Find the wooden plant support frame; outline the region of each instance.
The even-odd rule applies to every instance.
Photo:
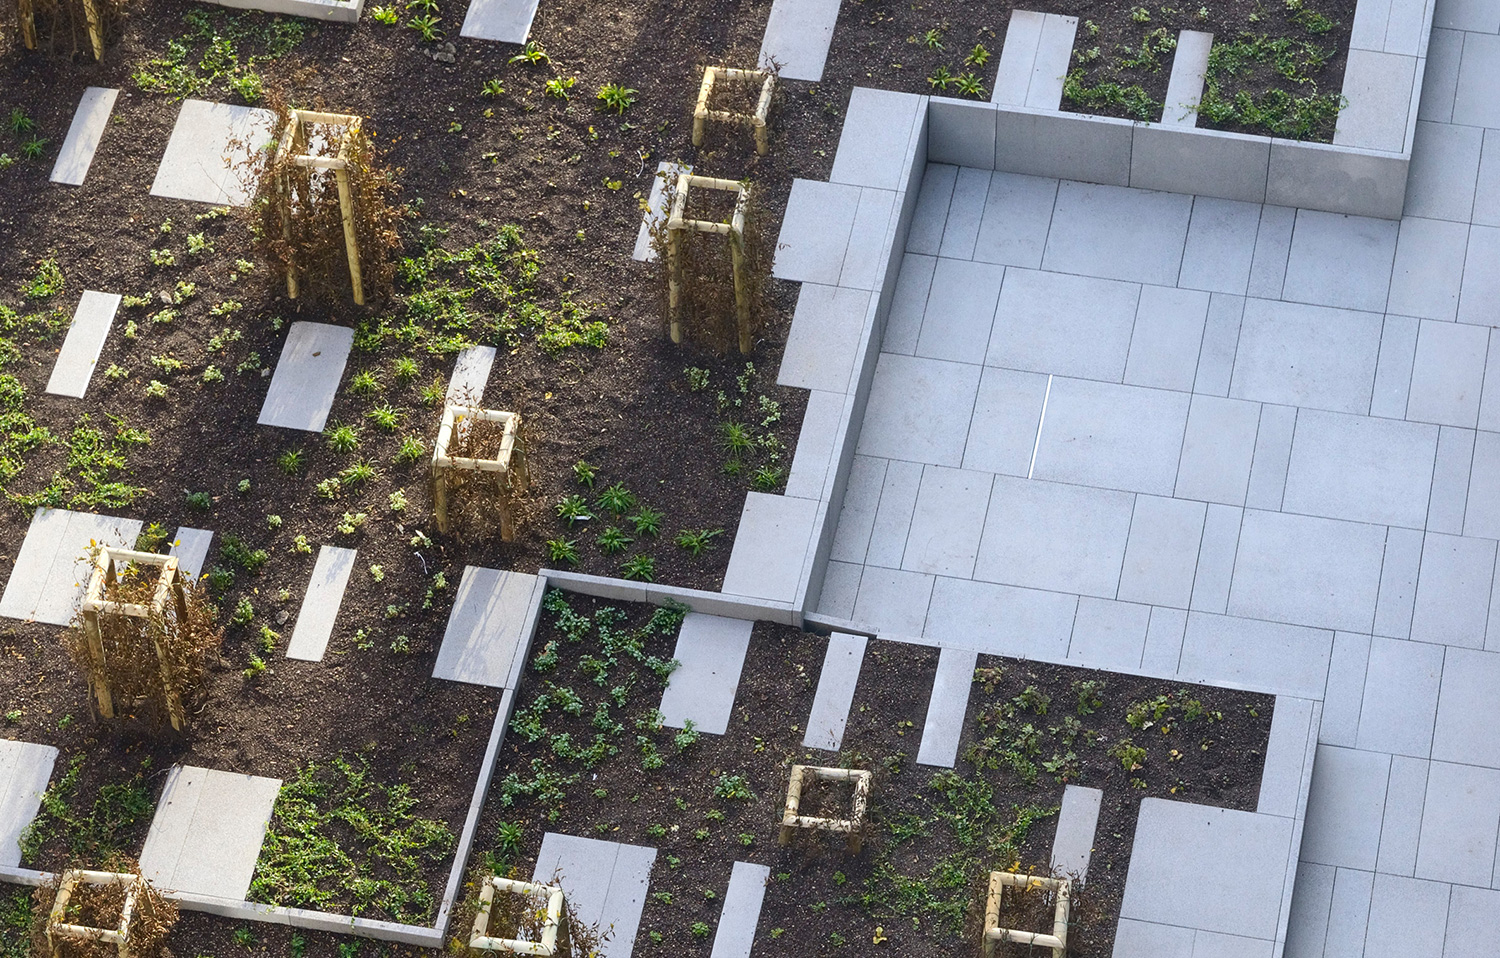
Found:
[[[347,153],[351,142],[360,132],[362,120],[359,116],[290,109],[288,122],[278,145],[278,155],[288,157],[292,165],[309,170],[321,169],[333,171],[338,190],[346,249],[355,304],[364,305],[361,265],[353,213],[352,195],[349,183]],[[342,128],[337,154],[332,157],[308,155],[309,141],[307,127],[313,123]],[[291,202],[293,186],[290,176],[283,172],[278,187],[284,197],[283,218],[283,234],[289,244],[291,237]],[[298,298],[299,288],[296,263],[289,263],[287,273],[288,298]]]
[[[872,777],[870,772],[865,770],[793,765],[778,840],[778,845],[787,846],[797,828],[825,831],[846,835],[846,849],[851,854],[858,854],[862,845],[862,832],[865,822]],[[855,785],[848,819],[821,818],[799,815],[799,808],[804,782],[809,779],[828,781],[852,781]]]
[[[996,871],[990,873],[983,939],[984,955],[988,958],[994,954],[996,943],[1003,940],[1034,947],[1052,948],[1053,958],[1065,958],[1071,899],[1071,880],[1064,878],[1051,878]],[[1004,892],[1007,887],[1028,890],[1052,891],[1057,895],[1052,934],[1000,928],[998,918]]]
[[[178,557],[102,546],[97,552],[88,587],[82,604],[83,626],[93,667],[91,675],[98,711],[102,718],[114,718],[116,714],[114,697],[108,683],[100,615],[147,619],[162,615],[169,599],[174,603],[178,623],[185,624],[188,619],[182,576],[178,569]],[[113,601],[104,598],[104,587],[117,581],[120,563],[159,567],[160,571],[150,604],[146,605]],[[169,664],[158,640],[154,640],[164,690],[167,696],[166,706],[173,728],[180,731],[185,727],[186,718],[181,700],[173,691]]]
[[[717,66],[706,66],[694,114],[692,143],[701,147],[706,121],[711,120],[750,126],[754,134],[757,153],[763,155],[768,152],[767,121],[777,74],[767,70],[750,70]],[[720,78],[731,80],[762,80],[761,93],[754,111],[748,114],[712,109],[710,103],[715,82]]]
[[[694,175],[688,172],[680,172],[677,176],[674,200],[666,226],[669,276],[669,317],[671,341],[676,343],[682,342],[680,315],[681,272],[680,237],[684,230],[726,235],[730,246],[736,305],[739,348],[744,355],[751,352],[749,294],[745,273],[744,226],[750,187],[743,182]],[[690,187],[736,193],[735,207],[729,223],[720,223],[684,218]]]
[[[433,493],[437,527],[442,534],[449,532],[448,497],[448,474],[454,470],[497,473],[502,482],[508,480],[513,469],[523,488],[529,485],[529,472],[523,439],[520,434],[521,419],[518,413],[485,409],[476,406],[448,403],[445,407],[433,454],[432,465]],[[502,423],[504,428],[500,450],[495,459],[482,459],[448,456],[448,449],[458,424],[464,419]],[[513,541],[515,533],[514,520],[510,502],[503,498],[499,504],[502,541]]]
[[[103,21],[98,12],[95,0],[82,0],[92,48],[97,62],[102,62],[105,42]],[[34,0],[17,0],[17,8],[23,42],[27,49],[36,49],[38,40],[35,27]]]
[[[480,892],[479,905],[468,946],[472,951],[540,956],[549,957],[555,955],[564,899],[562,887],[523,882],[492,875],[484,881]],[[496,891],[522,895],[546,895],[548,903],[539,941],[490,937],[487,933]]]
[[[145,892],[145,882],[141,875],[76,869],[70,869],[63,872],[44,932],[51,957],[58,958],[62,941],[95,942],[115,945],[119,958],[131,958],[130,933],[138,902]],[[126,895],[118,925],[112,929],[97,928],[71,924],[64,921],[67,906],[74,892],[82,885],[101,885],[120,884],[126,887]]]

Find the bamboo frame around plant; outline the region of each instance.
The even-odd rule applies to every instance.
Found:
[[[484,881],[479,898],[479,908],[468,944],[470,950],[550,957],[555,954],[563,907],[564,895],[562,887],[523,882],[492,875]],[[546,895],[548,900],[539,940],[534,942],[516,938],[489,937],[488,929],[496,890],[521,895]]]
[[[108,663],[105,659],[101,615],[151,620],[163,617],[169,599],[173,602],[179,627],[186,628],[188,621],[187,603],[177,557],[101,546],[96,552],[92,571],[82,606],[83,630],[92,666],[88,672],[100,717],[115,718],[117,710],[108,677]],[[160,571],[149,604],[125,603],[105,598],[104,589],[118,581],[118,570],[121,563],[158,567]],[[185,727],[186,717],[180,696],[174,689],[169,660],[162,647],[160,638],[154,635],[152,641],[157,658],[169,717],[174,729],[180,731]]]
[[[694,112],[692,139],[694,146],[701,146],[707,121],[712,120],[749,126],[754,131],[757,153],[764,155],[768,152],[767,121],[777,74],[768,70],[752,70],[715,66],[706,66]],[[720,78],[734,80],[762,80],[761,92],[755,110],[748,114],[710,108],[710,101],[715,83]]]
[[[436,524],[439,531],[446,534],[450,530],[449,511],[450,474],[454,471],[483,472],[494,473],[503,485],[514,476],[522,488],[529,486],[529,467],[526,456],[524,440],[520,432],[521,418],[518,413],[486,409],[475,406],[447,403],[434,447],[431,467]],[[464,419],[479,422],[496,422],[502,424],[503,430],[500,448],[494,459],[449,456],[448,452],[455,433]],[[508,497],[502,497],[496,505],[501,521],[501,541],[513,541],[516,532],[513,510]]]
[[[797,828],[830,832],[846,835],[846,850],[851,854],[858,854],[862,845],[862,833],[865,822],[872,777],[868,770],[792,765],[787,795],[778,836],[778,845],[787,846]],[[800,815],[801,792],[807,779],[823,781],[852,781],[854,785],[850,814],[847,820]]]
[[[984,955],[988,958],[994,954],[996,943],[1003,940],[1034,947],[1051,948],[1053,958],[1065,958],[1071,903],[1071,880],[1064,878],[1047,878],[997,871],[990,873],[983,937]],[[1006,887],[1017,889],[1049,891],[1056,893],[1052,934],[999,928],[999,912]]]
[[[102,62],[105,45],[105,35],[103,18],[99,14],[96,0],[82,0],[82,4],[91,46],[97,62]],[[35,22],[35,9],[34,0],[17,0],[17,12],[23,45],[28,49],[36,50],[38,43]]]
[[[348,170],[348,152],[352,139],[360,135],[362,120],[359,116],[294,109],[288,110],[289,118],[277,148],[278,155],[287,158],[290,164],[303,170],[333,171],[338,191],[344,235],[354,300],[357,305],[365,304],[359,249],[356,232]],[[308,155],[309,141],[306,125],[319,124],[342,128],[337,154],[332,157]],[[284,171],[278,178],[277,188],[281,191],[284,202],[282,217],[283,235],[290,247],[292,234],[291,216],[293,185],[291,175]],[[296,262],[289,262],[287,269],[288,298],[297,299],[299,291]],[[306,191],[309,187],[300,180],[297,185]]]
[[[748,279],[746,275],[744,236],[746,209],[751,187],[743,182],[695,175],[682,171],[677,176],[672,205],[666,226],[669,279],[668,290],[669,329],[672,342],[681,344],[681,269],[680,234],[688,230],[726,236],[729,244],[735,295],[739,349],[743,355],[751,353],[752,339]],[[736,193],[734,210],[728,224],[686,218],[685,213],[690,187]]]
[[[135,918],[138,900],[145,894],[145,880],[138,874],[120,873],[75,869],[68,869],[62,874],[57,892],[45,926],[45,938],[52,958],[59,958],[62,941],[89,942],[115,945],[119,958],[132,958],[130,933]],[[75,891],[82,885],[101,885],[120,884],[127,888],[118,926],[112,929],[89,927],[64,922],[67,906]]]

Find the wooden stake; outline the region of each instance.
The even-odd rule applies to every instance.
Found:
[[[434,507],[436,524],[439,532],[445,534],[449,532],[448,508],[447,469],[434,464],[432,468]]]
[[[18,0],[18,17],[20,24],[23,42],[28,49],[36,50],[37,42],[34,20],[34,11],[33,0]]]
[[[679,345],[682,341],[680,313],[680,231],[668,228],[667,245],[669,277],[669,329],[671,342]]]
[[[93,688],[100,717],[110,719],[115,718],[115,712],[112,694],[106,676],[101,626],[98,611],[89,610],[84,613],[84,629],[91,661],[90,682]]]
[[[340,202],[349,268],[353,289],[353,297],[356,305],[364,305],[364,297],[360,262],[347,169],[337,169],[335,173]]]
[[[97,62],[102,62],[104,51],[104,34],[103,23],[98,13],[95,0],[83,0],[87,23],[94,54]]]
[[[739,348],[742,354],[750,354],[752,347],[749,295],[744,275],[743,234],[737,230],[731,232],[729,236],[736,307]]]

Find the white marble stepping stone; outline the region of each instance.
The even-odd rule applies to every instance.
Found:
[[[632,254],[632,259],[636,261],[655,261],[656,253],[651,243],[651,230],[667,216],[667,189],[680,173],[691,173],[692,165],[671,161],[659,162],[657,173],[653,179]]]
[[[159,888],[242,901],[247,894],[281,784],[279,780],[181,765],[173,767],[168,777],[140,857],[142,874]]]
[[[732,871],[710,958],[749,958],[770,872],[769,866],[735,861]]]
[[[725,733],[732,714],[736,691],[754,625],[753,621],[690,612],[683,619],[673,656],[682,664],[672,674],[664,691],[660,709],[664,726],[682,729],[690,719],[701,732],[721,735]]]
[[[140,521],[96,514],[39,508],[35,512],[0,601],[0,616],[31,620],[61,626],[69,624],[79,607],[91,568],[86,556],[92,542],[98,542],[119,548],[132,548],[143,525]]]
[[[103,135],[119,91],[112,88],[88,87],[82,96],[50,176],[52,182],[77,186],[84,183],[98,145]]]
[[[804,747],[836,751],[840,749],[861,668],[867,641],[864,636],[833,633],[830,637],[803,742]]]
[[[183,103],[150,191],[151,195],[222,205],[248,205],[252,188],[244,180],[240,166],[270,141],[275,115],[270,110],[188,99]]]
[[[22,834],[36,816],[42,795],[47,787],[58,752],[55,747],[0,739],[0,867],[14,867],[20,864],[21,856],[19,841]]]
[[[448,403],[481,405],[484,393],[496,354],[495,346],[472,346],[461,350],[456,359],[454,370],[446,395]]]
[[[169,554],[178,557],[180,570],[195,578],[207,572],[207,559],[214,533],[209,530],[204,530],[187,527],[178,527],[175,543]]]
[[[286,658],[307,661],[321,661],[325,653],[357,554],[356,550],[326,545],[321,548],[287,648]]]
[[[780,79],[815,81],[821,80],[840,6],[839,0],[774,0],[768,19],[758,62],[767,67],[773,62],[780,65]]]
[[[342,377],[352,342],[353,330],[347,327],[307,322],[292,323],[276,367],[258,420],[258,424],[318,432],[323,430]]]
[[[977,652],[946,648],[941,650],[917,758],[917,763],[931,766],[954,767],[977,657]]]
[[[632,953],[657,849],[548,832],[544,836],[532,880],[541,883],[559,882],[576,919],[611,935],[600,950],[604,958],[628,958]]]
[[[83,399],[122,296],[90,290],[83,292],[45,390],[46,393]]]
[[[515,656],[526,636],[526,627],[531,607],[544,583],[535,575],[468,566],[464,571],[434,667],[433,677],[500,688],[508,687]]]
[[[1213,37],[1212,33],[1185,30],[1179,32],[1178,42],[1173,55],[1173,63],[1164,102],[1162,124],[1188,127],[1196,126],[1198,116],[1197,107],[1202,94]]]
[[[1085,883],[1102,801],[1102,790],[1069,784],[1065,790],[1055,834],[1051,857],[1052,873],[1070,876],[1080,885]]]
[[[1065,75],[1071,58],[1078,20],[1069,16],[1014,10],[1011,14],[990,101],[997,104],[1057,110],[1061,103]]]
[[[459,34],[463,37],[518,44],[525,44],[538,6],[538,0],[473,0],[468,9]]]

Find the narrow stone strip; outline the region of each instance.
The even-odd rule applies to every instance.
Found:
[[[447,393],[447,402],[459,404],[481,405],[484,393],[496,354],[495,346],[472,346],[462,350],[458,355]]]
[[[1003,105],[1024,106],[1031,81],[1031,77],[1046,15],[1034,11],[1012,10],[1001,50],[990,102]]]
[[[941,650],[917,759],[917,763],[931,766],[954,767],[978,652],[946,648]]]
[[[122,300],[120,295],[89,290],[82,294],[45,390],[47,393],[81,399],[85,394],[114,317]]]
[[[0,866],[13,867],[19,865],[21,857],[19,843],[21,835],[37,814],[41,797],[47,786],[58,752],[56,747],[0,739]]]
[[[50,180],[56,183],[78,186],[83,185],[119,92],[116,88],[88,87],[83,94],[51,173]]]
[[[1053,873],[1073,878],[1080,885],[1085,882],[1102,801],[1102,790],[1070,784],[1066,786],[1057,825],[1051,857],[1051,866]]]
[[[1164,110],[1161,122],[1167,126],[1195,127],[1198,117],[1197,109],[1203,89],[1209,55],[1212,45],[1213,33],[1185,30],[1180,32],[1174,55],[1172,69],[1166,94]]]
[[[321,661],[325,653],[337,616],[343,595],[357,555],[356,550],[326,545],[321,547],[286,653],[286,658],[307,661]]]
[[[175,543],[170,551],[171,555],[178,557],[180,570],[194,578],[201,576],[207,571],[207,559],[213,535],[212,531],[179,526],[176,536]]]
[[[710,958],[749,958],[770,872],[769,866],[736,861],[734,864]]]
[[[830,638],[803,742],[804,747],[836,751],[840,749],[861,668],[867,640],[862,636],[833,633]]]
[[[691,173],[692,165],[671,161],[664,161],[659,164],[651,186],[646,207],[644,211],[631,258],[636,261],[654,261],[657,257],[651,242],[651,232],[657,224],[665,220],[668,213],[666,206],[668,186],[681,173]]]
[[[840,6],[839,0],[774,0],[768,19],[758,62],[765,66],[773,61],[780,66],[780,79],[814,81],[821,80]]]
[[[1025,106],[1033,108],[1056,110],[1060,108],[1065,79],[1071,59],[1078,21],[1076,17],[1047,13],[1042,29]]]
[[[502,688],[509,682],[514,658],[523,641],[534,594],[542,585],[535,575],[468,566],[464,571],[434,667],[432,677]]]
[[[673,674],[663,695],[660,709],[664,725],[682,729],[690,719],[700,731],[713,734],[725,734],[732,712],[738,683],[754,625],[752,621],[689,612],[681,625],[674,656],[682,664]]]
[[[538,6],[538,0],[477,0],[469,6],[461,30],[462,37],[518,44],[525,44]]]

